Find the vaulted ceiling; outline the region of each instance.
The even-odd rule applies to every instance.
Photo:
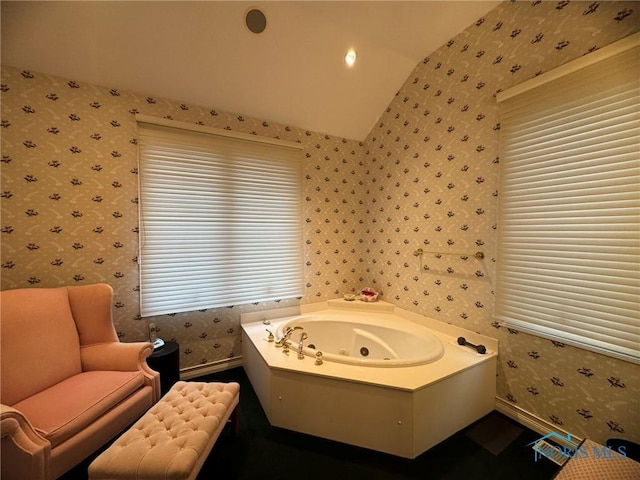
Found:
[[[356,140],[363,140],[418,62],[476,21],[500,2],[484,1],[278,1],[257,2],[230,1],[22,2],[2,1],[2,64],[109,87],[168,98]],[[266,28],[261,34],[252,33],[245,25],[245,14],[252,7],[258,7],[266,16]],[[357,51],[357,63],[350,69],[343,60],[349,47]]]

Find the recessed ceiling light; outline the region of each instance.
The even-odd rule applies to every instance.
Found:
[[[355,50],[351,49],[345,54],[345,55],[344,59],[346,64],[350,67],[351,67],[355,64],[357,57]]]

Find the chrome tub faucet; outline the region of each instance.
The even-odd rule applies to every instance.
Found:
[[[303,345],[304,340],[308,338],[308,334],[306,332],[302,332],[300,338],[298,346],[298,350],[297,357],[300,360],[304,360]]]
[[[296,330],[302,330],[303,328],[299,326],[294,326],[296,327],[288,327],[284,332],[283,336],[275,342],[276,347],[283,347],[288,340],[292,333]]]

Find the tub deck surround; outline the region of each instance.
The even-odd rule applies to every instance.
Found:
[[[283,311],[290,315],[281,318],[273,317],[269,311],[252,313],[243,317],[243,349],[247,343],[247,339],[256,346],[262,358],[271,368],[380,386],[408,391],[415,391],[469,368],[488,362],[495,362],[498,349],[498,341],[494,339],[451,325],[400,309],[387,302],[366,303],[362,302],[348,302],[340,299],[303,306],[295,315],[290,308]],[[435,362],[411,367],[383,367],[379,368],[353,365],[347,365],[326,361],[320,366],[316,366],[313,358],[308,356],[303,360],[297,360],[295,342],[288,355],[282,354],[282,349],[267,341],[267,329],[275,334],[280,325],[305,315],[320,316],[332,320],[345,318],[350,313],[354,313],[359,317],[363,312],[378,323],[400,329],[405,325],[414,329],[416,324],[428,328],[431,334],[440,340],[444,349],[444,355]],[[456,339],[461,335],[474,344],[484,344],[487,348],[487,353],[482,355],[469,348],[458,345]],[[276,310],[274,315],[283,314],[282,310]],[[268,320],[270,324],[263,324],[264,320]]]
[[[414,458],[439,442],[495,409],[497,341],[466,330],[396,308],[387,302],[366,303],[338,300],[303,306],[297,314],[288,308],[286,317],[272,317],[283,313],[258,312],[242,318],[244,368],[272,425],[409,458]],[[287,354],[267,340],[267,329],[275,333],[278,327],[301,315],[333,320],[368,317],[375,323],[382,323],[397,329],[425,327],[442,343],[444,354],[430,363],[405,367],[364,366],[327,361],[317,366],[312,356],[298,360],[295,347]],[[460,335],[475,344],[483,343],[487,348],[487,353],[483,355],[456,342]]]

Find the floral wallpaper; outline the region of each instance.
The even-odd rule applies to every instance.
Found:
[[[639,30],[636,2],[504,2],[418,64],[363,143],[204,107],[32,72],[20,65],[2,66],[2,221],[2,289],[107,282],[115,288],[114,319],[122,341],[145,339],[147,320],[153,320],[160,329],[159,336],[180,342],[182,369],[239,356],[239,313],[326,300],[369,285],[382,292],[382,298],[404,308],[500,339],[498,397],[573,434],[603,442],[612,436],[640,441],[640,366],[505,328],[492,319],[497,220],[499,123],[495,93]],[[304,146],[304,182],[303,215],[306,288],[304,298],[141,319],[139,314],[137,254],[138,228],[136,112],[298,142]],[[472,256],[477,250],[485,254],[482,260]]]
[[[146,339],[147,323],[153,321],[161,338],[180,343],[181,369],[240,356],[239,315],[247,311],[278,308],[300,303],[299,299],[206,310],[142,319],[139,308],[137,150],[135,115],[139,113],[298,142],[305,145],[300,157],[304,165],[304,198],[303,205],[306,299],[312,301],[336,297],[358,285],[357,272],[362,261],[359,245],[361,236],[358,159],[363,149],[361,143],[192,105],[91,85],[12,67],[2,66],[2,288],[45,287],[106,282],[114,287],[114,321],[122,342]]]
[[[505,328],[492,319],[496,246],[500,121],[494,94],[633,33],[640,28],[637,2],[575,2],[505,2],[419,63],[365,140],[366,187],[362,195],[372,218],[365,234],[370,261],[365,280],[384,292],[384,299],[405,308],[500,339],[498,397],[571,433],[603,442],[609,437],[627,437],[640,441],[640,366]],[[429,254],[425,252],[462,252],[465,256]],[[482,261],[471,256],[478,250],[486,256]],[[413,255],[419,247],[425,251],[421,257]]]

